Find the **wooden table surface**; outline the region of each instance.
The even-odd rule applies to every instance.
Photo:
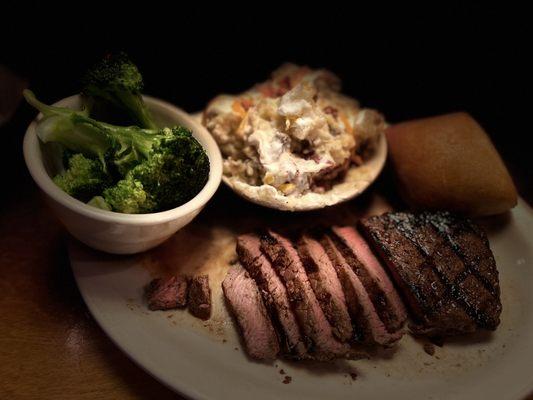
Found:
[[[37,398],[70,399],[143,399],[148,398],[167,399],[180,397],[158,382],[127,358],[107,337],[99,327],[89,313],[76,286],[69,264],[65,243],[65,232],[44,204],[28,177],[24,177],[21,191],[8,202],[1,215],[0,228],[0,399],[33,399]]]

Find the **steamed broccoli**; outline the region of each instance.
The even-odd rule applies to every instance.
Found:
[[[92,206],[98,208],[109,211],[112,211],[112,207],[108,204],[102,196],[94,196],[87,204]]]
[[[129,178],[117,182],[116,186],[106,189],[103,193],[103,197],[107,204],[109,204],[113,210],[124,213],[135,214],[152,212],[161,210],[152,199],[152,196],[144,190],[142,183],[136,180]]]
[[[92,197],[102,192],[104,189],[112,184],[110,176],[103,171],[101,163],[97,160],[87,158],[81,154],[75,154],[68,159],[68,169],[54,177],[54,181],[63,191],[72,196],[83,201],[87,201]]]
[[[143,213],[160,211],[179,206],[194,197],[203,187],[207,181],[209,173],[209,160],[204,150],[188,130],[182,127],[166,128],[155,130],[133,127],[121,127],[100,122],[88,117],[84,111],[78,111],[46,105],[38,101],[30,91],[25,91],[24,95],[29,103],[43,113],[43,118],[37,126],[37,134],[42,142],[58,142],[68,149],[99,160],[102,171],[118,175],[118,182],[101,193],[103,198],[115,211],[127,213]]]
[[[142,128],[155,129],[156,126],[151,115],[142,99],[141,92],[143,88],[143,81],[142,76],[136,66],[128,57],[125,53],[119,53],[114,55],[109,55],[91,68],[86,74],[83,80],[83,86],[82,93],[93,100],[92,109],[99,111],[113,109],[117,109],[130,116],[132,123]]]

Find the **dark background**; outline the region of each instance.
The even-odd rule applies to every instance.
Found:
[[[526,60],[531,47],[526,11],[505,4],[492,7],[481,4],[408,7],[405,3],[393,8],[383,3],[368,7],[356,2],[349,7],[340,3],[307,3],[298,7],[258,2],[240,6],[239,12],[220,6],[214,9],[209,4],[189,10],[177,3],[175,11],[170,5],[142,5],[156,12],[131,16],[102,9],[88,16],[83,5],[70,4],[75,13],[71,16],[63,15],[59,9],[56,19],[46,13],[49,9],[31,7],[30,17],[14,14],[1,29],[7,29],[2,37],[6,44],[0,55],[0,62],[29,81],[30,86],[43,101],[53,102],[78,91],[80,77],[88,66],[108,51],[126,50],[144,74],[146,93],[165,99],[190,112],[200,110],[209,99],[222,92],[239,92],[266,78],[271,71],[286,61],[327,68],[340,75],[344,83],[344,91],[360,100],[363,106],[377,108],[392,122],[462,110],[469,112],[484,126],[495,142],[516,179],[523,194],[531,193],[532,165],[528,146],[530,131],[527,96]],[[8,193],[13,199],[31,192],[32,186],[21,157],[21,142],[25,128],[36,112],[23,103],[10,123],[1,127],[4,156],[0,158],[2,175],[17,189]]]
[[[222,92],[238,92],[267,77],[268,73],[286,60],[331,69],[343,78],[345,92],[359,99],[364,106],[380,109],[391,122],[461,110],[471,113],[493,138],[525,198],[533,199],[531,135],[531,57],[531,12],[510,2],[458,5],[448,2],[442,4],[426,1],[424,5],[365,3],[308,2],[300,6],[252,1],[230,9],[227,2],[216,8],[204,1],[196,9],[184,8],[183,2],[127,2],[118,10],[110,10],[112,3],[69,2],[53,8],[52,1],[40,6],[18,0],[19,10],[10,10],[6,3],[0,9],[0,73],[4,64],[24,79],[43,101],[52,102],[79,91],[79,79],[86,67],[110,50],[127,50],[145,75],[146,93],[165,99],[191,112],[201,109],[210,98]],[[36,111],[22,102],[10,122],[0,127],[0,388],[6,382],[7,398],[28,398],[33,393],[42,398],[174,398],[173,394],[134,365],[100,330],[83,303],[69,265],[64,231],[39,198],[22,159],[22,137]],[[234,202],[227,212],[239,211],[244,202]],[[235,196],[222,185],[220,195]]]

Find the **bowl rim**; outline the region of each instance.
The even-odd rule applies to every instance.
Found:
[[[179,120],[183,121],[190,126],[194,136],[200,141],[208,156],[210,164],[209,178],[202,190],[192,199],[178,207],[157,213],[137,214],[127,214],[99,209],[82,202],[67,194],[56,185],[46,171],[44,166],[38,138],[36,132],[37,121],[43,116],[40,112],[29,125],[24,136],[23,145],[23,152],[26,165],[32,177],[41,190],[54,200],[70,210],[83,216],[105,222],[113,222],[131,225],[151,225],[155,223],[162,223],[174,220],[192,213],[205,205],[215,193],[221,183],[222,173],[222,158],[219,148],[211,134],[188,114],[179,108],[163,100],[143,94],[143,98],[149,106],[155,107],[176,115]],[[74,102],[79,100],[80,95],[76,94],[57,101],[52,105],[67,107],[71,106]]]

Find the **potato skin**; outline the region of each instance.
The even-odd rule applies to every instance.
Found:
[[[517,205],[517,194],[515,186],[502,160],[490,139],[481,126],[467,113],[459,112],[450,114],[404,122],[389,127],[386,132],[389,148],[389,155],[401,196],[412,208],[433,210],[440,209],[453,211],[472,216],[482,216],[502,213]]]

